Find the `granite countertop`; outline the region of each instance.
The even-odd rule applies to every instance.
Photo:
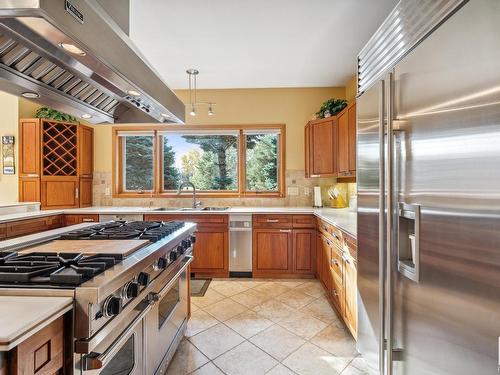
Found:
[[[181,211],[176,208],[164,211],[155,211],[155,207],[130,207],[97,206],[86,208],[42,211],[4,215],[0,215],[0,223],[18,220],[61,214],[157,214],[161,215],[168,214],[235,214],[240,213],[245,214],[313,214],[323,220],[344,230],[354,237],[356,236],[356,213],[347,208],[342,209],[326,208],[300,207],[231,207],[227,210],[223,211]]]
[[[10,350],[61,316],[66,312],[72,309],[73,301],[72,297],[61,297],[12,296],[0,296],[0,314],[1,318],[0,331],[0,351],[6,351]]]

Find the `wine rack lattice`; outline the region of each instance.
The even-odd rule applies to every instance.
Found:
[[[43,175],[48,176],[77,176],[77,124],[72,124],[43,120]]]

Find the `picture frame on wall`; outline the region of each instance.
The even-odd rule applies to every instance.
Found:
[[[15,141],[15,136],[2,136],[2,171],[4,175],[15,175],[15,151],[14,147]]]

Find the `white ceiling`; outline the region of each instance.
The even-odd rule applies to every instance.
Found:
[[[395,5],[396,0],[131,0],[130,19],[130,34],[132,39],[169,86],[175,89],[186,88],[187,84],[186,68],[196,68],[200,70],[198,88],[253,88],[276,87],[316,87],[343,86],[356,71],[356,55]]]

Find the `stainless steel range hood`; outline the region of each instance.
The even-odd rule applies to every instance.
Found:
[[[20,96],[25,92],[36,93],[40,97],[33,100],[79,117],[85,114],[93,116],[87,120],[94,123],[141,123],[150,122],[183,123],[185,118],[185,108],[181,101],[144,59],[128,37],[99,4],[96,0],[0,0],[0,90]],[[68,51],[74,46],[73,53]]]

